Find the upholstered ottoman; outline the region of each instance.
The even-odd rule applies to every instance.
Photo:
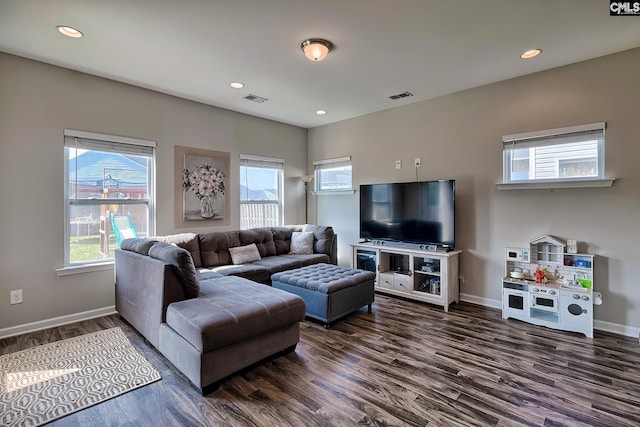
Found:
[[[371,306],[374,300],[374,282],[375,274],[372,272],[342,267],[337,265],[320,263],[278,273],[272,274],[272,286],[300,296],[305,302],[307,316],[324,322],[326,328],[333,321],[357,310],[364,305],[368,305],[368,311],[371,312]]]

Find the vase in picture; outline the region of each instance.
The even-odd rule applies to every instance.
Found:
[[[204,218],[210,218],[214,216],[214,209],[213,196],[203,196],[200,201],[201,201],[201,216]]]

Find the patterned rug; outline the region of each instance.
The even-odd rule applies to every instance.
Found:
[[[120,328],[116,327],[111,329],[64,340],[5,355],[0,357],[0,426],[38,426],[99,403],[161,379],[160,373],[134,348]]]

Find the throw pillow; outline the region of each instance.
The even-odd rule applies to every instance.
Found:
[[[293,232],[291,237],[290,254],[313,254],[314,233],[312,232]]]
[[[260,260],[261,258],[257,247],[255,243],[249,245],[229,248],[229,251],[234,265],[238,265]]]
[[[121,249],[131,251],[140,254],[144,255],[148,255],[150,249],[155,242],[154,240],[151,240],[140,238],[123,239],[120,246]]]

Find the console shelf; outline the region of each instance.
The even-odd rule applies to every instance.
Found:
[[[451,302],[459,302],[458,269],[458,258],[461,251],[457,250],[448,252],[442,251],[433,251],[387,246],[383,247],[372,243],[359,243],[351,245],[353,249],[353,266],[376,273],[375,290],[382,293],[413,299],[442,306],[447,312]]]

